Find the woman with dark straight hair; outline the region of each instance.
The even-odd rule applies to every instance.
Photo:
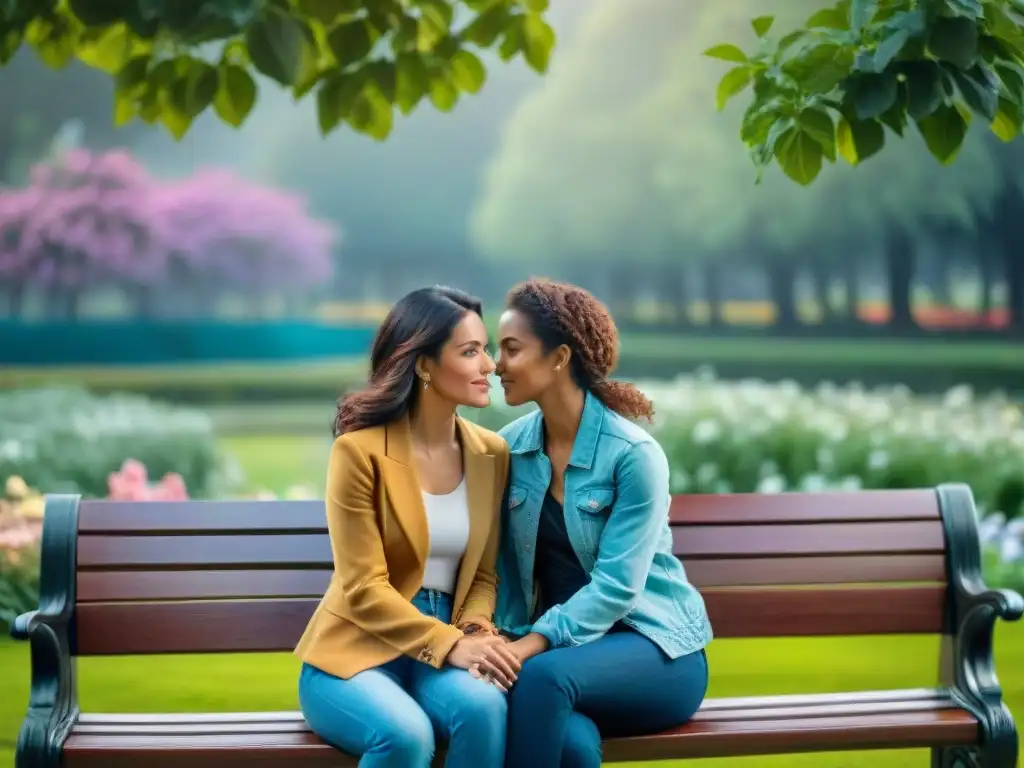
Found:
[[[488,376],[494,371],[479,301],[460,292],[436,286],[415,291],[396,302],[378,331],[372,347],[369,386],[339,400],[326,486],[327,520],[334,560],[334,576],[295,651],[303,662],[299,683],[300,707],[312,730],[330,744],[358,757],[361,768],[429,768],[435,752],[435,734],[448,740],[447,767],[499,766],[505,757],[506,691],[514,682],[520,666],[491,624],[496,594],[496,562],[500,529],[498,512],[507,474],[509,449],[501,438],[456,416],[457,406],[486,407],[490,401]],[[483,670],[491,684],[468,674],[468,668]]]
[[[506,768],[597,768],[601,762],[601,737],[644,734],[683,724],[695,713],[707,692],[708,668],[704,649],[713,636],[703,599],[674,555],[669,524],[669,467],[665,454],[653,437],[633,421],[654,416],[653,404],[635,385],[609,379],[618,359],[618,335],[610,314],[594,296],[574,285],[532,279],[512,289],[499,325],[500,358],[497,366],[508,405],[536,403],[539,407],[501,430],[511,452],[511,469],[505,505],[496,624],[513,638],[509,645],[523,666],[510,695]]]

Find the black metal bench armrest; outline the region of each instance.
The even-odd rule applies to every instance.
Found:
[[[10,634],[13,639],[21,641],[28,641],[35,621],[39,611],[31,611],[17,616],[10,629]]]
[[[78,715],[76,673],[71,644],[70,628],[74,611],[77,549],[78,496],[46,496],[43,528],[39,609],[17,616],[11,628],[11,635],[16,639],[30,642],[31,684],[28,710],[19,733],[15,754],[15,768],[58,768],[64,742]]]
[[[993,765],[1016,765],[1018,746],[1017,730],[1010,713],[1004,702],[995,667],[993,641],[997,620],[1018,621],[1024,614],[1024,598],[1014,591],[988,588],[983,579],[980,541],[973,496],[967,485],[941,485],[938,490],[946,535],[947,563],[951,591],[946,618],[946,633],[954,637],[954,679],[951,692],[961,704],[978,718],[982,732],[982,744]]]

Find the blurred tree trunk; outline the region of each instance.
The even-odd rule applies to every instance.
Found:
[[[717,259],[711,259],[703,267],[704,277],[704,297],[708,307],[708,324],[713,328],[718,328],[724,325],[724,308],[725,294],[723,280],[723,262]]]
[[[689,296],[689,290],[686,267],[678,263],[673,263],[662,267],[654,272],[656,281],[655,292],[659,299],[659,304],[665,322],[674,327],[682,327],[691,324],[688,312]]]
[[[860,323],[859,306],[861,298],[860,291],[860,263],[855,259],[848,256],[843,259],[841,270],[845,292],[847,319],[850,324],[855,325]]]
[[[808,269],[811,281],[814,300],[819,309],[821,322],[828,323],[832,321],[833,317],[830,301],[830,291],[833,271],[832,265],[819,256],[813,259],[810,263]]]
[[[775,327],[782,331],[796,329],[799,325],[795,297],[795,286],[797,274],[797,270],[792,260],[785,255],[777,254],[772,254],[766,262],[765,266],[770,296],[775,308]]]
[[[888,299],[890,310],[890,326],[899,331],[909,331],[917,328],[912,309],[912,291],[916,265],[916,253],[914,245],[903,231],[892,231],[889,235],[886,246],[886,265],[888,289]]]

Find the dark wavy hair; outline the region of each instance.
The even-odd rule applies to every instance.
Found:
[[[468,311],[482,316],[482,305],[480,300],[463,292],[443,286],[436,286],[413,290],[395,303],[376,333],[371,352],[369,382],[365,388],[339,397],[333,428],[334,436],[391,422],[408,413],[415,403],[420,389],[417,385],[416,362],[421,355],[437,360],[442,348]]]
[[[570,372],[577,385],[594,393],[606,407],[630,419],[653,419],[654,405],[634,384],[608,379],[617,366],[619,339],[615,322],[606,307],[588,291],[576,285],[544,279],[534,278],[514,286],[506,298],[507,306],[523,314],[546,354],[565,343],[571,351]]]

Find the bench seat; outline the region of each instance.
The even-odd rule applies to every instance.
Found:
[[[929,747],[933,768],[1017,768],[1019,747],[1015,722],[1002,700],[992,652],[992,636],[998,620],[1015,621],[1024,616],[1024,599],[1013,591],[988,589],[983,582],[977,516],[969,487],[946,484],[936,489],[807,493],[674,496],[669,514],[674,550],[705,599],[716,639],[912,635],[939,638],[935,688],[708,700],[692,721],[677,730],[646,736],[608,739],[603,746],[605,763],[772,754]],[[356,765],[355,760],[319,741],[296,712],[181,715],[96,714],[79,710],[76,663],[77,658],[293,651],[332,576],[334,565],[322,501],[264,501],[116,502],[49,495],[44,518],[40,608],[15,620],[13,636],[31,642],[32,688],[15,755],[15,768],[224,768],[325,768]]]
[[[708,699],[689,725],[660,734],[605,741],[605,762],[787,753],[806,751],[953,746],[977,743],[978,721],[954,702],[947,691],[937,688],[830,694]],[[204,763],[231,766],[279,765],[297,759],[304,768],[338,768],[356,765],[356,760],[329,747],[312,734],[299,712],[263,712],[259,713],[173,714],[82,714],[63,749],[67,768],[125,768],[142,764],[161,768],[164,754],[172,765],[180,764],[184,752]]]

